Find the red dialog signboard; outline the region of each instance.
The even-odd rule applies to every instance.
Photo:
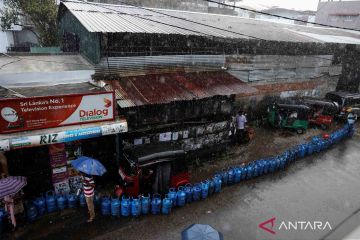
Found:
[[[46,128],[58,127],[60,126],[77,124],[113,120],[115,112],[114,96],[114,92],[103,92],[99,93],[80,94],[72,95],[66,95],[39,97],[27,98],[6,99],[0,100],[0,133],[7,133]]]

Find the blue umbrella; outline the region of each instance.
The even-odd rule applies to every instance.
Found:
[[[223,240],[223,238],[222,234],[209,225],[201,224],[193,224],[188,227],[182,231],[182,240]]]
[[[83,156],[82,156],[71,162],[71,163],[74,168],[79,171],[85,173],[89,175],[96,175],[100,176],[104,174],[106,171],[105,167],[97,160],[89,157]]]

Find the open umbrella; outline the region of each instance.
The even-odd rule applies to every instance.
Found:
[[[0,180],[0,199],[5,197],[6,196],[10,195],[15,194],[21,190],[27,183],[26,178],[22,176],[9,176]]]
[[[209,225],[201,224],[193,224],[188,227],[182,231],[182,240],[223,240],[223,238],[222,234]]]
[[[89,157],[83,156],[82,156],[71,162],[71,163],[74,168],[79,171],[85,173],[89,175],[96,175],[100,176],[104,174],[106,171],[105,167],[97,160]]]

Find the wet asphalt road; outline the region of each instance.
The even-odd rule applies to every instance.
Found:
[[[123,226],[103,234],[95,239],[180,239],[180,231],[192,223],[210,224],[223,233],[225,239],[308,239],[341,239],[360,225],[360,159],[360,138],[359,134],[351,139],[347,140],[327,151],[298,161],[292,164],[284,171],[262,177],[236,185],[224,188],[222,192],[203,201],[190,204],[183,208],[174,210],[170,216],[150,216],[137,219],[132,219]],[[313,230],[309,227],[305,230],[293,230],[278,229],[281,221],[320,221],[324,222],[328,221],[332,229],[320,230]],[[258,227],[259,223],[275,217],[274,235],[263,230]],[[351,235],[351,239],[360,239],[356,232]]]

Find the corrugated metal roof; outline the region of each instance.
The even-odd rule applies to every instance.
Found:
[[[244,83],[226,72],[210,72],[186,73],[177,73],[157,74],[142,76],[125,77],[119,80],[108,80],[104,81],[107,85],[107,90],[115,89],[119,106],[123,108],[142,105],[168,103],[174,101],[198,99],[206,98],[218,95],[247,94],[256,92],[256,89]]]
[[[32,97],[47,96],[51,96],[69,94],[80,94],[89,93],[100,92],[104,91],[104,89],[88,82],[84,82],[82,83],[65,84],[61,84],[50,86],[43,86],[23,87],[21,86],[8,88],[8,91],[12,94],[7,97],[9,98],[14,97],[17,93],[19,98],[21,96],[24,97]],[[1,94],[0,97],[1,99]]]
[[[148,56],[126,57],[114,57],[102,58],[99,64],[95,68],[95,73],[94,77],[97,79],[106,76],[115,76],[119,77],[123,76],[142,75],[141,72],[145,74],[149,73],[153,71],[160,72],[180,71],[177,69],[182,68],[193,69],[193,71],[199,71],[200,69],[215,70],[220,70],[225,64],[225,55],[161,55],[159,56]]]
[[[360,39],[360,34],[356,32],[337,29],[318,27],[311,27],[296,25],[283,24],[253,19],[243,18],[235,16],[173,10],[145,8],[141,8],[129,6],[92,3],[87,3],[76,1],[64,1],[61,6],[65,6],[83,25],[90,32],[110,32],[115,33],[119,32],[128,33],[171,34],[196,35],[211,36],[229,38],[249,38],[239,34],[243,34],[267,40],[305,42],[327,42],[327,38],[315,38],[304,33],[332,36],[336,36],[340,43],[347,42],[351,38]],[[211,27],[198,24],[199,23],[210,25],[221,29],[216,29]],[[341,36],[347,37],[341,40]],[[301,34],[296,33],[301,31]],[[351,43],[355,42],[352,39]],[[191,20],[191,22],[185,20]]]

